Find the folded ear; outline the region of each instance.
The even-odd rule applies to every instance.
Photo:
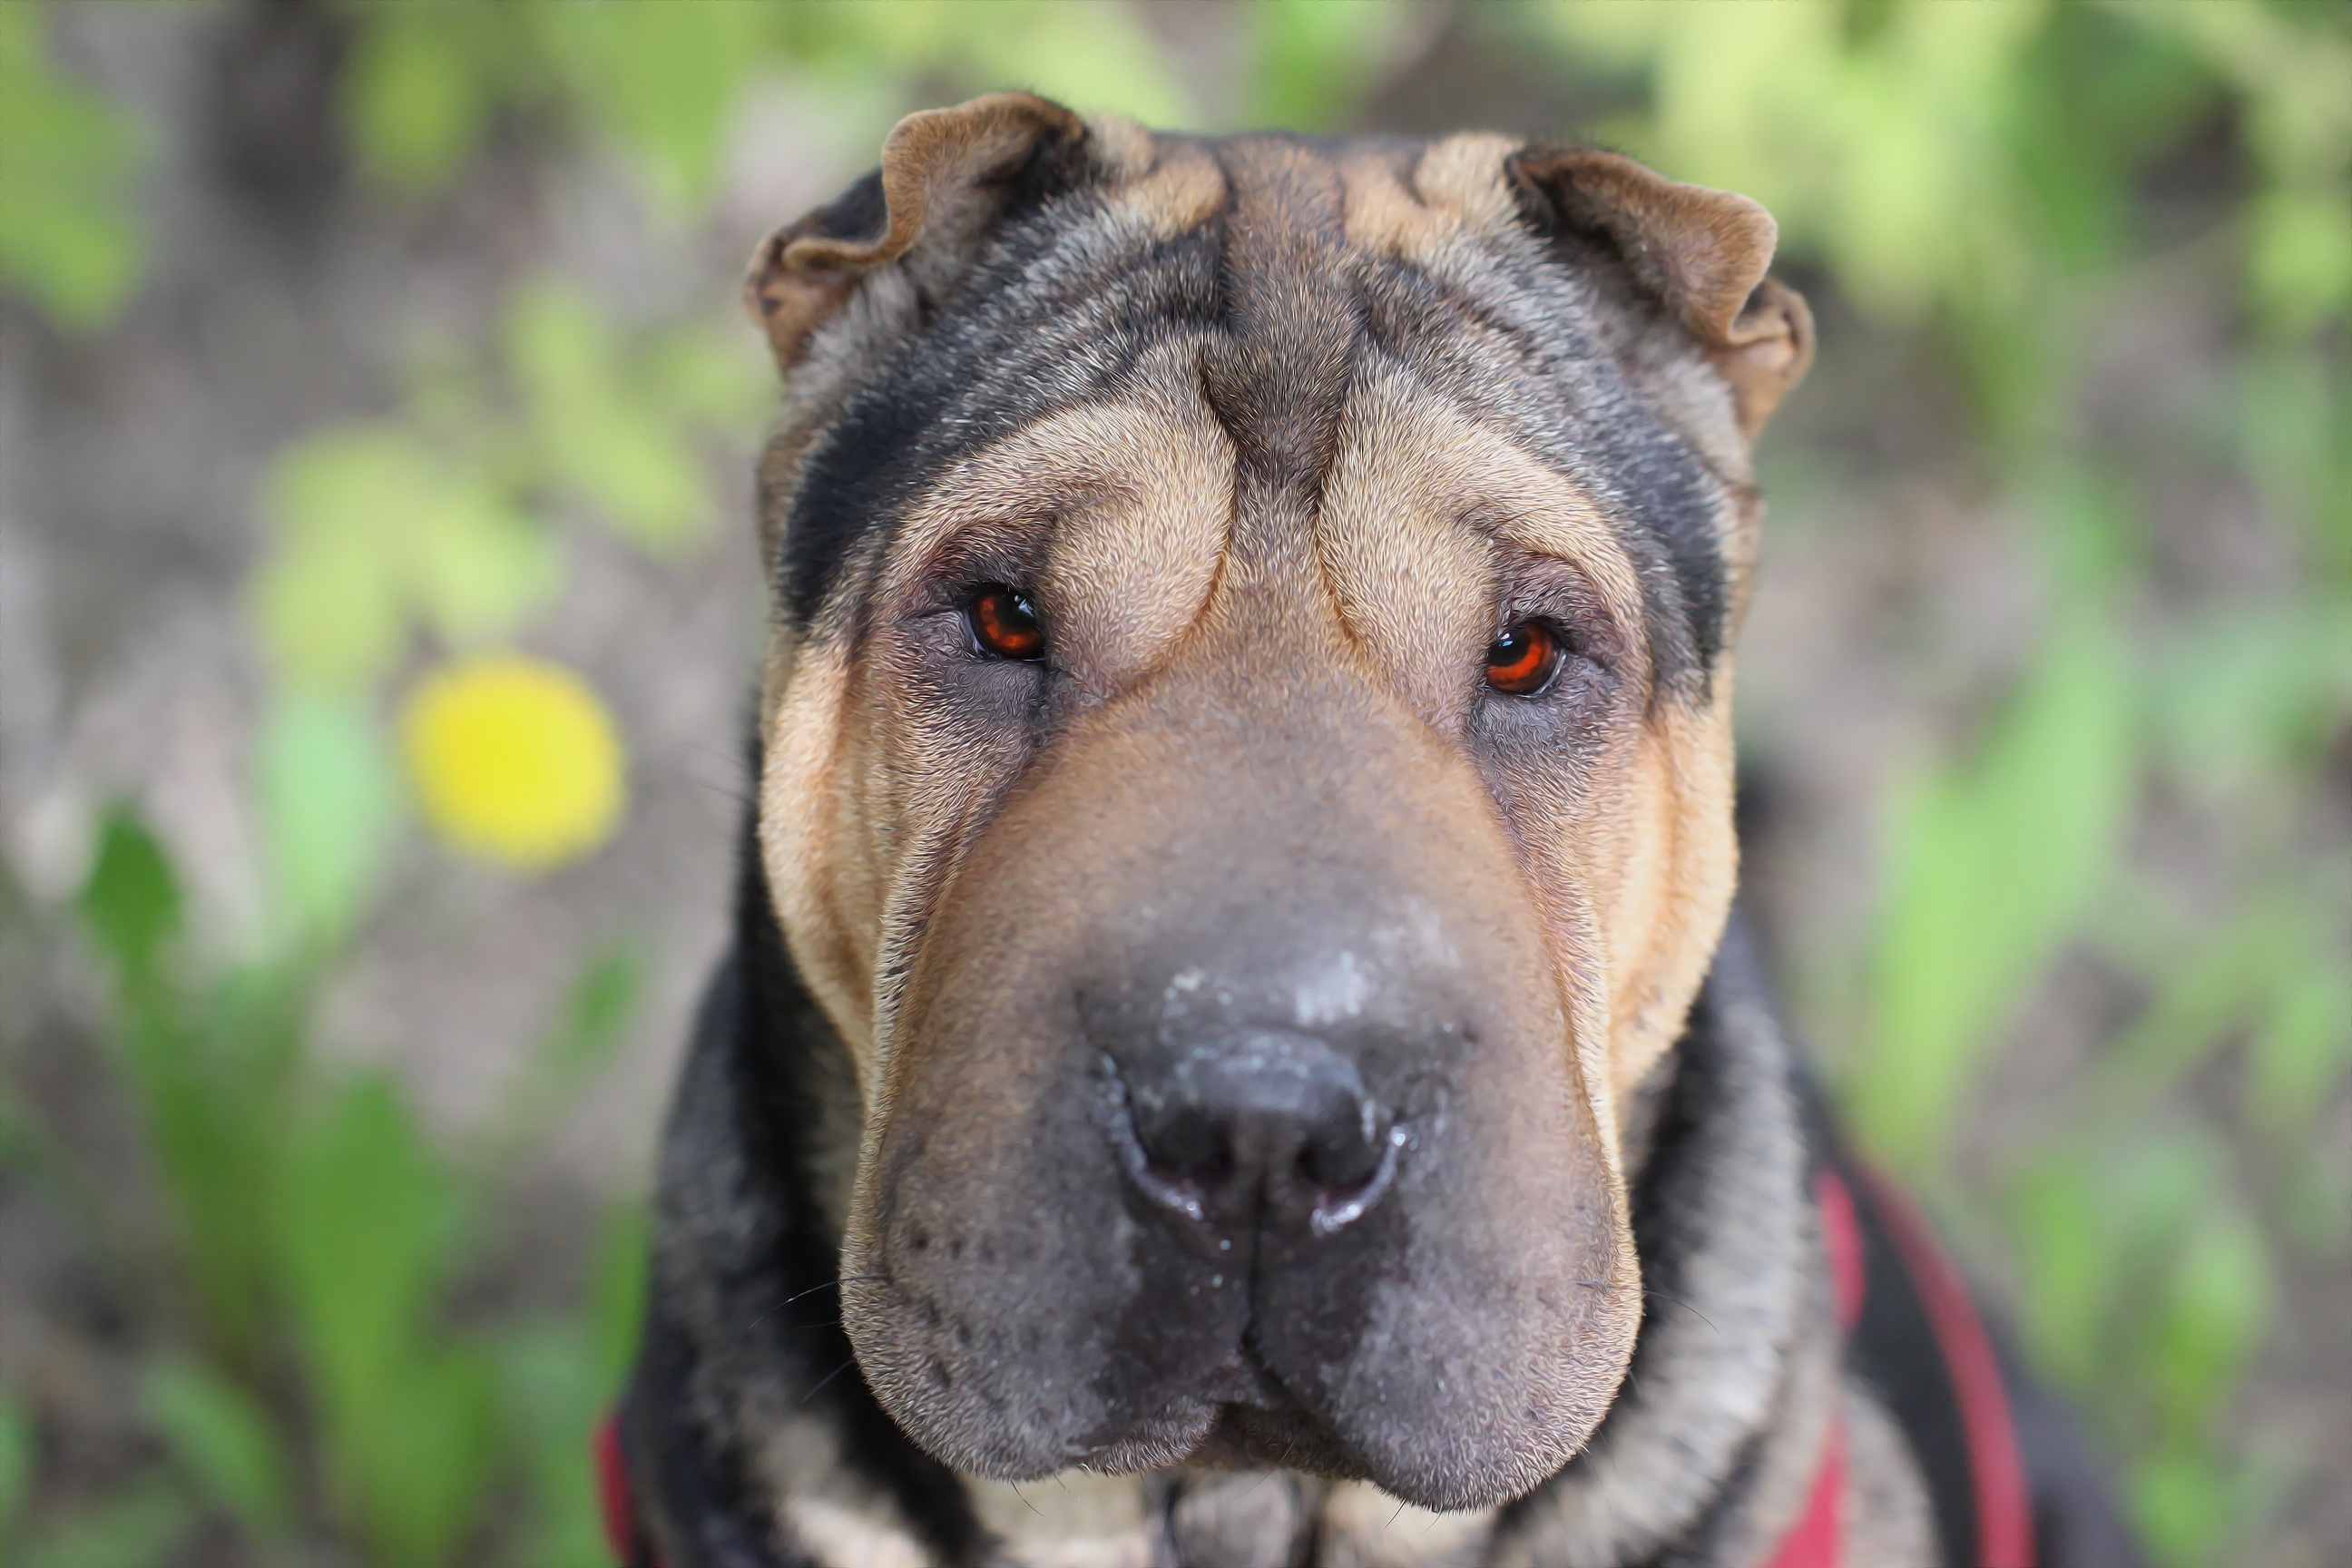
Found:
[[[1752,438],[1781,399],[1802,378],[1813,354],[1813,324],[1801,296],[1767,275],[1777,240],[1777,224],[1764,207],[1744,196],[1671,181],[1622,155],[1589,148],[1533,145],[1511,155],[1514,180],[1557,230],[1613,251],[1640,288],[1661,302],[1699,342],[1731,387],[1739,426]]]
[[[1081,119],[1060,105],[1024,92],[1002,92],[977,98],[956,107],[916,112],[900,121],[885,142],[880,168],[834,202],[769,235],[753,254],[745,286],[746,311],[766,331],[780,367],[789,369],[800,361],[815,329],[845,306],[865,276],[919,250],[961,260],[996,216],[1011,182],[1051,147],[1074,145],[1085,135]]]

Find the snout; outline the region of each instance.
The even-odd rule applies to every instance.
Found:
[[[875,1393],[917,1440],[958,1467],[1018,1480],[1076,1464],[1112,1469],[1172,1464],[1200,1455],[1361,1475],[1424,1507],[1474,1507],[1525,1492],[1568,1458],[1605,1410],[1630,1351],[1638,1300],[1623,1206],[1580,1079],[1571,1019],[1521,871],[1476,774],[1408,715],[1341,689],[1284,732],[1238,721],[1249,705],[1231,698],[1193,707],[1164,687],[1151,703],[1097,710],[972,846],[916,953],[844,1246],[844,1320]]]
[[[1290,1240],[1329,1237],[1360,1219],[1391,1190],[1412,1134],[1367,1089],[1357,1064],[1324,1039],[1280,1029],[1252,1029],[1217,1039],[1193,1040],[1151,1052],[1130,1068],[1106,1053],[1102,1066],[1118,1084],[1106,1130],[1122,1172],[1135,1192],[1187,1242],[1225,1254],[1254,1247],[1262,1231]]]

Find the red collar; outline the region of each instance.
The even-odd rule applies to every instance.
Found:
[[[1981,1568],[2034,1568],[2030,1509],[2000,1370],[1966,1286],[1915,1209],[1885,1184],[1858,1177],[1925,1307],[1958,1396],[1974,1486]],[[1845,1568],[1846,1437],[1842,1405],[1833,1405],[1805,1507],[1785,1534],[1764,1568]],[[1841,1336],[1850,1333],[1860,1318],[1869,1288],[1853,1194],[1838,1171],[1824,1165],[1813,1180]],[[661,1559],[641,1530],[616,1417],[608,1417],[596,1431],[593,1449],[605,1534],[625,1568],[662,1568]]]
[[[1975,1498],[1980,1568],[2034,1568],[2030,1506],[2000,1369],[1967,1287],[1916,1209],[1889,1185],[1859,1173],[1875,1215],[1926,1309],[1959,1406]],[[1765,1568],[1844,1568],[1845,1432],[1842,1406],[1833,1408],[1805,1508],[1781,1540]],[[1837,1170],[1824,1165],[1813,1181],[1841,1334],[1851,1334],[1861,1315],[1869,1288],[1853,1194]]]

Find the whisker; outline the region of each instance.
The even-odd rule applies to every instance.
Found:
[[[1043,1519],[1043,1515],[1021,1490],[1018,1483],[1008,1483],[1015,1492],[1017,1498],[1034,1514]]]
[[[675,769],[676,775],[690,783],[721,795],[737,804],[748,806],[753,804],[753,797],[736,787],[708,779],[686,768]]]
[[[1667,1293],[1644,1288],[1631,1287],[1604,1281],[1580,1280],[1573,1282],[1581,1288],[1599,1290],[1618,1291],[1636,1290],[1644,1297],[1671,1304],[1689,1312],[1714,1331],[1720,1331],[1704,1313],[1682,1300]]]
[[[854,1356],[835,1368],[803,1394],[798,1404],[804,1405],[818,1393],[843,1373],[856,1363]]]
[[[888,1279],[887,1273],[871,1272],[828,1279],[784,1299],[783,1304],[789,1304],[828,1289],[838,1289],[845,1279],[849,1282],[877,1282]]]

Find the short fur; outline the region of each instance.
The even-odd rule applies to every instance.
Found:
[[[1774,227],[1754,203],[1671,183],[1615,154],[1468,135],[1441,141],[1171,138],[1008,93],[909,118],[870,177],[761,247],[745,290],[785,374],[785,409],[761,474],[776,615],[759,720],[760,781],[734,951],[706,1005],[664,1148],[652,1318],[627,1419],[656,1541],[670,1568],[712,1563],[1734,1564],[1760,1562],[1804,1503],[1825,1433],[1843,1411],[1850,1537],[1877,1563],[1935,1563],[1950,1540],[1899,1423],[1841,1359],[1807,1173],[1822,1143],[1754,976],[1724,933],[1733,887],[1730,652],[1755,560],[1752,441],[1811,353],[1803,302],[1767,277]],[[1381,1174],[1326,1177],[1265,1100],[1233,1111],[1224,1162],[1168,1174],[1158,1109],[1245,1075],[1343,1086]],[[1034,664],[982,657],[964,607],[992,584],[1030,595],[1051,641]],[[1567,652],[1540,695],[1498,696],[1480,677],[1486,645],[1528,620],[1558,628]]]

